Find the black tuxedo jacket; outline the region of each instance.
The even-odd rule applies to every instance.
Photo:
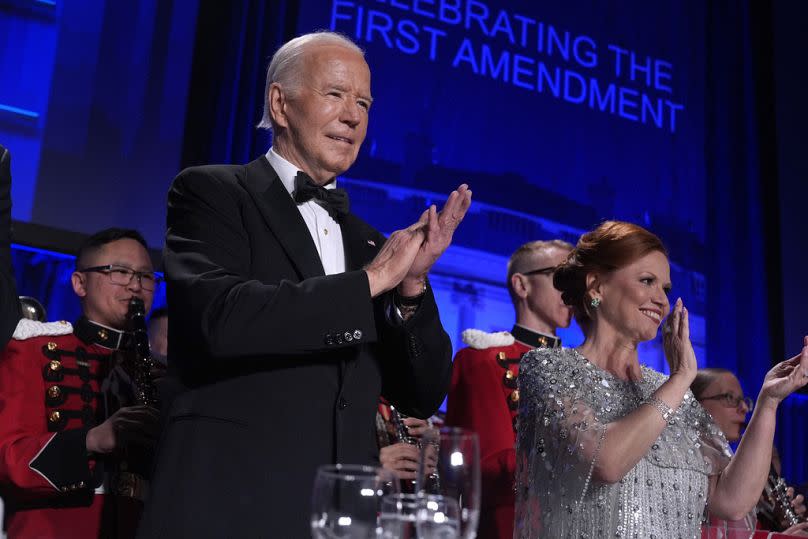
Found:
[[[318,253],[297,207],[265,157],[243,166],[205,166],[185,170],[173,181],[168,200],[168,227],[164,257],[169,311],[169,359],[189,389],[174,400],[160,444],[152,492],[140,529],[140,538],[215,537],[309,537],[311,490],[317,466],[329,463],[378,463],[374,416],[380,392],[408,414],[427,418],[443,401],[451,375],[451,344],[440,322],[433,295],[429,290],[415,315],[403,325],[390,315],[390,294],[372,300],[363,266],[373,258],[385,240],[380,233],[351,213],[341,222],[347,272],[325,277]]]
[[[5,347],[12,335],[21,317],[18,296],[12,269],[10,248],[11,238],[11,189],[10,154],[7,149],[0,145],[0,348]]]

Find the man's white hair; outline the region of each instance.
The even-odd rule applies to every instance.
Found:
[[[269,94],[270,86],[274,83],[279,83],[288,92],[295,92],[299,85],[302,72],[301,64],[306,47],[314,45],[336,45],[345,47],[364,56],[364,51],[347,37],[339,33],[322,30],[299,36],[282,45],[274,54],[267,69],[264,97],[264,106],[262,119],[257,127],[270,130],[273,128],[269,106]]]

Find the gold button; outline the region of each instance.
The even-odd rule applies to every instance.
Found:
[[[323,229],[323,231],[324,235],[328,235],[328,229]]]
[[[52,371],[58,371],[61,369],[61,365],[60,361],[56,360],[53,360],[49,362],[49,369]]]
[[[512,380],[514,377],[514,373],[510,370],[506,370],[505,377],[508,380]]]
[[[50,386],[52,387],[48,388],[47,393],[50,398],[55,399],[59,398],[61,394],[61,388],[58,386]]]
[[[97,334],[100,339],[103,340],[107,340],[108,338],[108,334],[106,330],[104,329],[100,329]]]
[[[57,423],[59,422],[61,418],[61,414],[59,410],[55,410],[51,412],[50,413],[48,418],[51,423]]]
[[[506,354],[503,352],[499,352],[497,355],[497,357],[498,359],[503,361],[506,360]]]
[[[520,397],[519,392],[518,390],[515,390],[511,393],[510,398],[513,402],[518,402]]]
[[[58,347],[56,343],[54,342],[48,342],[47,345],[47,347],[49,351],[53,351],[57,349]]]
[[[539,340],[539,344],[543,347],[547,346],[547,339],[544,337],[540,337]]]

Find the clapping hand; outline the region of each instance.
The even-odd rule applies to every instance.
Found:
[[[426,221],[426,235],[418,253],[408,271],[406,276],[399,289],[399,293],[405,296],[417,295],[421,292],[426,275],[434,264],[451,243],[455,231],[465,216],[470,205],[472,193],[466,184],[462,184],[450,194],[439,213],[435,205],[430,206],[420,218]]]
[[[808,383],[808,336],[805,336],[803,349],[799,354],[774,366],[765,376],[759,398],[771,400],[776,404]]]
[[[373,260],[365,267],[370,287],[371,297],[375,297],[397,286],[405,277],[415,258],[418,254],[425,237],[426,211],[419,221],[405,229],[396,231],[391,234]]]
[[[698,367],[694,351],[689,334],[689,314],[680,297],[675,304],[671,313],[663,326],[663,345],[667,361],[670,369],[671,377],[682,376],[688,386],[695,377]]]
[[[450,244],[455,230],[464,217],[471,203],[471,192],[465,183],[450,194],[442,210],[439,213],[434,205],[425,210],[417,222],[405,229],[392,233],[374,259],[366,267],[372,298],[398,286],[400,294],[404,296],[416,296],[422,292],[427,272]]]

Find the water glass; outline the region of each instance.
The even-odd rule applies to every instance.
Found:
[[[400,493],[398,480],[392,472],[379,468],[367,466],[338,464],[322,466],[318,469],[315,479],[312,497],[311,524],[312,536],[316,539],[377,539],[378,520],[382,499],[386,496]]]
[[[379,539],[459,539],[459,510],[457,502],[452,499],[437,495],[396,494],[388,496],[383,499],[379,522]]]
[[[460,510],[460,536],[464,539],[472,539],[476,537],[480,506],[480,464],[479,443],[477,434],[466,429],[445,427],[437,431],[427,431],[421,441],[421,452],[417,477],[416,493],[422,495],[433,494],[456,500]],[[430,467],[435,467],[430,474]]]
[[[417,539],[460,539],[460,509],[457,501],[448,497],[437,495],[424,495],[419,497],[416,518]]]

